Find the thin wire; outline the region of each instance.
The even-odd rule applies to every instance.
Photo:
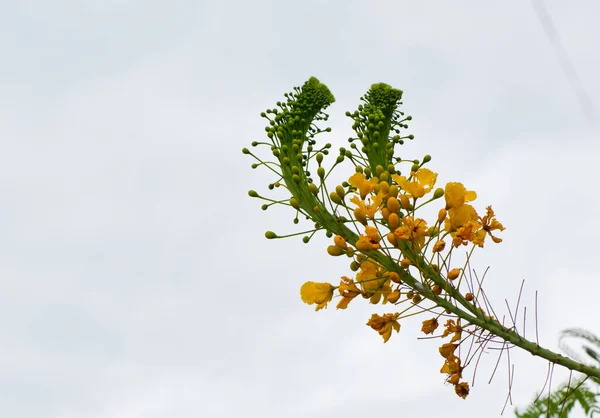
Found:
[[[567,79],[576,96],[584,114],[590,123],[594,123],[594,109],[590,98],[586,91],[584,86],[576,71],[571,59],[563,45],[562,41],[542,0],[532,0],[532,5],[537,17],[541,24],[550,42],[554,47],[558,60]]]

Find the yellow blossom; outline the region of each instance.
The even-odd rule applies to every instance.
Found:
[[[421,331],[426,334],[432,334],[439,325],[437,318],[433,318],[428,320],[423,321]]]
[[[387,303],[387,296],[392,292],[390,282],[390,275],[384,275],[380,267],[375,263],[369,260],[367,260],[361,263],[360,270],[356,276],[356,282],[360,284],[364,292],[370,295],[371,303],[377,304],[383,295],[383,303]]]
[[[357,209],[362,210],[366,215],[372,219],[374,218],[376,213],[380,210],[383,201],[383,197],[380,193],[376,195],[371,197],[367,199],[367,201],[359,199],[358,196],[353,196],[349,201],[357,205]]]
[[[480,224],[481,228],[475,234],[475,238],[473,239],[473,243],[479,245],[477,246],[483,247],[484,240],[486,235],[488,235],[492,238],[493,242],[498,243],[502,242],[502,239],[495,237],[492,233],[492,231],[497,230],[503,231],[505,228],[502,224],[495,219],[495,215],[493,210],[491,206],[486,207],[486,215],[482,218]]]
[[[456,385],[455,386],[455,391],[457,395],[464,399],[466,399],[466,398],[469,393],[469,386],[467,382],[462,382]]]
[[[394,235],[397,241],[410,241],[418,245],[419,247],[423,245],[425,240],[425,237],[429,235],[428,229],[426,223],[423,219],[414,219],[410,216],[404,216],[402,219],[402,225],[394,231]]]
[[[393,329],[394,330],[399,333],[400,327],[398,320],[400,314],[398,313],[393,314],[389,313],[382,316],[380,316],[377,314],[372,314],[371,318],[366,324],[378,332],[384,339],[384,343],[388,341],[390,337]]]
[[[425,168],[421,168],[416,172],[414,173],[411,180],[409,180],[404,176],[396,175],[398,174],[392,175],[393,180],[408,194],[415,198],[419,198],[430,192],[435,184],[437,178],[437,174]]]
[[[375,250],[380,248],[379,244],[378,244],[381,239],[377,228],[370,226],[366,226],[365,231],[365,235],[361,235],[357,241],[355,245],[358,250],[365,251]]]
[[[349,184],[357,188],[362,199],[364,199],[374,188],[378,181],[378,180],[375,176],[368,181],[363,173],[356,173],[349,178]]]
[[[451,356],[453,356],[454,351],[455,351],[458,346],[457,344],[449,343],[444,343],[439,349],[439,351],[442,356],[443,357],[447,359]]]
[[[472,201],[476,199],[477,195],[474,191],[467,191],[465,187],[462,183],[456,182],[447,183],[444,191],[444,195],[446,203],[446,207],[449,209],[452,208],[456,208],[462,205],[466,202]]]
[[[301,288],[300,292],[302,301],[310,305],[317,304],[315,311],[317,311],[321,309],[326,306],[328,302],[332,300],[333,294],[335,287],[328,283],[319,283],[308,281]]]
[[[452,232],[456,230],[460,227],[466,224],[470,221],[477,221],[479,218],[473,206],[466,204],[453,208],[450,208],[447,212],[447,216],[445,220],[445,227],[446,231]]]
[[[363,293],[356,285],[353,280],[345,276],[341,277],[340,286],[337,288],[341,296],[341,299],[336,307],[338,309],[345,309],[352,300],[358,295]]]
[[[461,340],[462,328],[460,324],[460,319],[456,320],[456,323],[454,320],[450,319],[445,323],[444,327],[446,328],[441,336],[444,337],[448,336],[450,333],[454,333],[452,340],[451,338],[451,342],[455,342]]]
[[[432,252],[437,253],[435,252],[440,252],[444,250],[446,243],[442,240],[440,240],[436,242],[433,247]]]

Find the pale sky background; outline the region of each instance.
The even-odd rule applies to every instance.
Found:
[[[470,397],[462,401],[444,382],[436,340],[418,341],[421,318],[408,319],[386,345],[365,323],[372,312],[387,312],[386,308],[358,303],[343,312],[330,308],[319,312],[301,302],[298,291],[303,281],[335,281],[349,272],[344,262],[327,256],[324,238],[304,246],[299,238],[274,242],[263,239],[264,230],[295,232],[292,212],[283,208],[261,212],[261,203],[246,196],[248,188],[263,192],[273,179],[266,170],[250,170],[251,159],[239,150],[265,135],[259,113],[283,98],[283,93],[314,75],[329,86],[338,101],[330,108],[333,149],[346,144],[351,124],[343,115],[374,82],[385,82],[404,91],[404,110],[414,117],[409,129],[417,138],[404,148],[415,159],[429,153],[440,182],[460,181],[478,192],[477,208],[492,204],[506,228],[503,244],[487,247],[472,260],[478,272],[490,265],[486,289],[503,314],[505,297],[514,304],[522,278],[526,280],[522,302],[533,313],[534,293],[539,292],[540,343],[556,350],[560,330],[577,325],[599,334],[597,251],[599,197],[599,112],[587,120],[529,1],[199,1],[11,1],[0,2],[0,232],[0,416],[13,418],[312,417],[492,417],[500,414],[508,386],[505,362],[490,385],[486,384],[496,360],[494,353],[483,356]],[[546,6],[595,109],[600,107],[599,2],[547,0]],[[518,406],[527,404],[544,383],[546,362],[514,350],[513,400]],[[565,381],[567,373],[557,369],[553,383]]]

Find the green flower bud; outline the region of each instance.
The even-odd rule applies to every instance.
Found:
[[[249,196],[254,198],[259,197],[258,193],[257,192],[253,190],[249,190],[248,193]]]
[[[318,195],[319,190],[317,186],[313,183],[310,183],[308,187],[309,187],[309,189],[314,196]]]
[[[294,197],[292,197],[289,202],[292,207],[298,210],[300,207],[299,201]]]
[[[339,195],[335,192],[331,192],[330,195],[330,200],[337,204],[342,204],[342,200]]]
[[[249,154],[250,152],[247,148],[243,148],[242,151],[243,154]]]
[[[320,178],[323,179],[325,175],[325,169],[323,167],[319,167],[317,170],[317,173]]]
[[[433,198],[435,199],[442,198],[440,197],[444,196],[444,189],[440,188],[437,188],[434,192]]]
[[[300,177],[296,174],[295,173],[292,177],[292,180],[297,184],[301,183],[300,182]]]
[[[411,168],[412,173],[413,172],[416,172],[419,168],[419,164],[413,164]]]
[[[277,235],[272,231],[266,231],[265,233],[265,237],[268,239],[273,239],[277,238]]]
[[[342,199],[343,199],[345,195],[345,191],[343,187],[339,185],[335,187],[335,190],[336,194]]]
[[[431,156],[429,155],[425,155],[423,159],[423,163],[427,163],[427,162],[431,161]]]
[[[344,161],[344,157],[345,159],[344,155],[339,155],[336,160],[337,165],[338,164]]]

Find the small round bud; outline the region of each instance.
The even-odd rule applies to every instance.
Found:
[[[468,301],[472,301],[474,298],[474,297],[473,293],[466,293],[465,295],[465,299]]]
[[[397,197],[399,192],[398,186],[396,185],[391,185],[388,192],[391,197]]]
[[[419,294],[415,294],[412,299],[412,302],[415,304],[419,304],[417,303],[421,302],[422,298]]]
[[[398,213],[391,213],[388,218],[388,222],[390,229],[395,230],[397,229],[400,223],[400,220],[398,215],[396,214]]]
[[[387,298],[388,302],[392,303],[396,303],[399,299],[401,295],[400,291],[399,290],[395,290],[389,294]]]
[[[358,271],[359,267],[358,263],[356,261],[352,261],[350,264],[350,270],[354,272]]]
[[[250,154],[250,152],[247,148],[243,148],[242,151],[243,154]]]
[[[444,196],[444,189],[440,188],[437,188],[434,192],[433,198],[435,199],[442,198],[440,197]]]
[[[403,209],[408,211],[410,208],[410,202],[409,197],[405,194],[403,194],[399,196],[399,201],[400,199],[401,206]]]
[[[343,199],[345,195],[345,191],[343,187],[339,185],[337,186],[336,186],[335,190],[338,196],[342,199]]]
[[[386,183],[389,179],[389,175],[385,172],[383,172],[379,177],[380,181],[385,181]]]
[[[334,245],[332,246],[328,246],[327,249],[328,254],[332,256],[339,256],[343,254],[344,254],[344,250]]]
[[[310,237],[308,236],[304,236],[302,239],[303,243],[305,243],[305,244],[309,242],[310,241]]]
[[[377,177],[378,177],[386,170],[382,167],[384,166],[379,165],[377,167],[376,165],[376,169],[375,172]]]
[[[266,231],[265,233],[265,237],[268,239],[273,239],[277,238],[277,235],[272,231]]]
[[[399,284],[401,284],[401,280],[399,275],[395,272],[390,272],[389,275],[389,279],[393,282]]]
[[[258,193],[257,192],[253,190],[249,190],[248,193],[249,196],[254,198],[259,197]]]
[[[339,235],[335,235],[334,238],[334,245],[341,249],[346,250],[347,246],[346,239],[343,237]]]
[[[439,296],[442,292],[442,288],[438,285],[434,285],[432,288],[432,293],[435,295]]]
[[[431,156],[429,155],[425,155],[423,159],[423,163],[429,163],[427,162],[431,161]]]
[[[339,205],[343,203],[342,200],[336,192],[331,192],[330,195],[330,200],[335,203]]]
[[[322,167],[318,167],[317,172],[318,175],[321,179],[324,178],[325,174],[325,169]]]
[[[459,277],[461,269],[457,268],[455,268],[449,271],[447,276],[448,280],[454,280]]]
[[[403,258],[400,263],[401,267],[405,268],[411,265],[411,261],[409,259],[405,258]]]
[[[308,187],[309,187],[309,189],[313,195],[318,195],[319,191],[318,187],[313,183],[310,183]]]
[[[319,165],[320,164],[321,164],[323,160],[323,155],[322,153],[318,153],[317,155],[316,153],[316,159]]]
[[[413,164],[411,168],[412,173],[413,172],[417,172],[419,168],[419,165],[417,164]]]
[[[398,213],[400,209],[400,202],[394,197],[390,197],[387,201],[387,207],[389,210],[391,214]]]
[[[439,223],[443,222],[446,217],[447,213],[446,209],[444,208],[443,208],[439,210],[438,214],[438,218],[437,218]]]
[[[344,155],[339,155],[336,159],[336,163],[338,164],[344,161],[345,157]]]
[[[408,135],[408,137],[410,140],[414,139],[414,135],[413,134],[409,134],[411,135]]]
[[[267,204],[263,204],[261,207],[262,210],[265,211],[268,209],[268,205]]]
[[[292,207],[298,210],[300,207],[299,201],[294,197],[292,197],[289,202]]]
[[[331,238],[333,235],[334,234],[330,231],[326,231],[326,236],[327,238]]]

